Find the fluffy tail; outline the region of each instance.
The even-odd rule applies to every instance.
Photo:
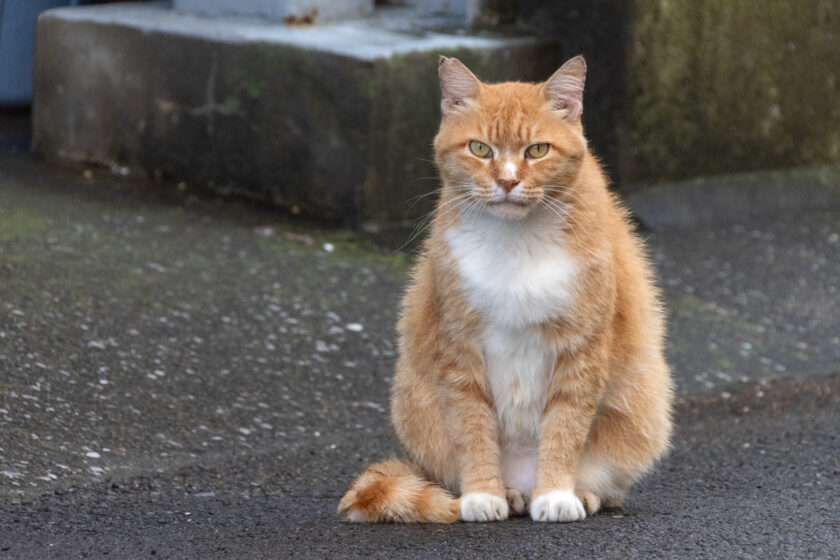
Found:
[[[411,522],[452,523],[459,520],[460,500],[455,498],[444,489],[424,479],[421,470],[410,461],[392,459],[371,466],[357,478],[339,504],[338,511],[345,514],[347,519],[354,522]]]

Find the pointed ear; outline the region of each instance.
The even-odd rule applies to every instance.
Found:
[[[583,56],[579,55],[565,62],[545,83],[543,87],[544,94],[550,101],[554,110],[562,112],[565,120],[569,122],[575,122],[580,118],[583,108],[583,94],[586,71],[586,64]]]
[[[441,102],[441,109],[444,114],[452,113],[468,103],[478,95],[481,84],[474,74],[462,63],[458,59],[440,56],[439,63],[439,75],[442,95]]]

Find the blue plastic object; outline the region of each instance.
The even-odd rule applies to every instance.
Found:
[[[77,3],[67,0],[0,0],[0,105],[12,106],[29,104],[32,96],[32,62],[35,34],[35,27],[38,14],[42,11],[50,8]]]

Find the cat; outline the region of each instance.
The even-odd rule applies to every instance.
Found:
[[[442,119],[433,147],[443,186],[433,221],[403,300],[399,324],[399,354],[391,393],[391,420],[410,457],[370,465],[340,501],[339,510],[351,521],[439,522],[503,520],[510,515],[530,515],[534,521],[566,522],[581,520],[604,507],[620,507],[629,488],[668,448],[671,429],[672,381],[663,355],[664,317],[642,242],[632,229],[628,213],[608,189],[605,175],[588,149],[581,121],[586,64],[581,55],[566,62],[544,83],[483,83],[456,58],[439,58]]]

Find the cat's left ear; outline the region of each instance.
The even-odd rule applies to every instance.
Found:
[[[569,122],[575,122],[580,118],[583,108],[583,94],[586,72],[586,62],[581,54],[565,62],[543,85],[544,94],[552,104],[552,109],[562,113],[565,120]]]

